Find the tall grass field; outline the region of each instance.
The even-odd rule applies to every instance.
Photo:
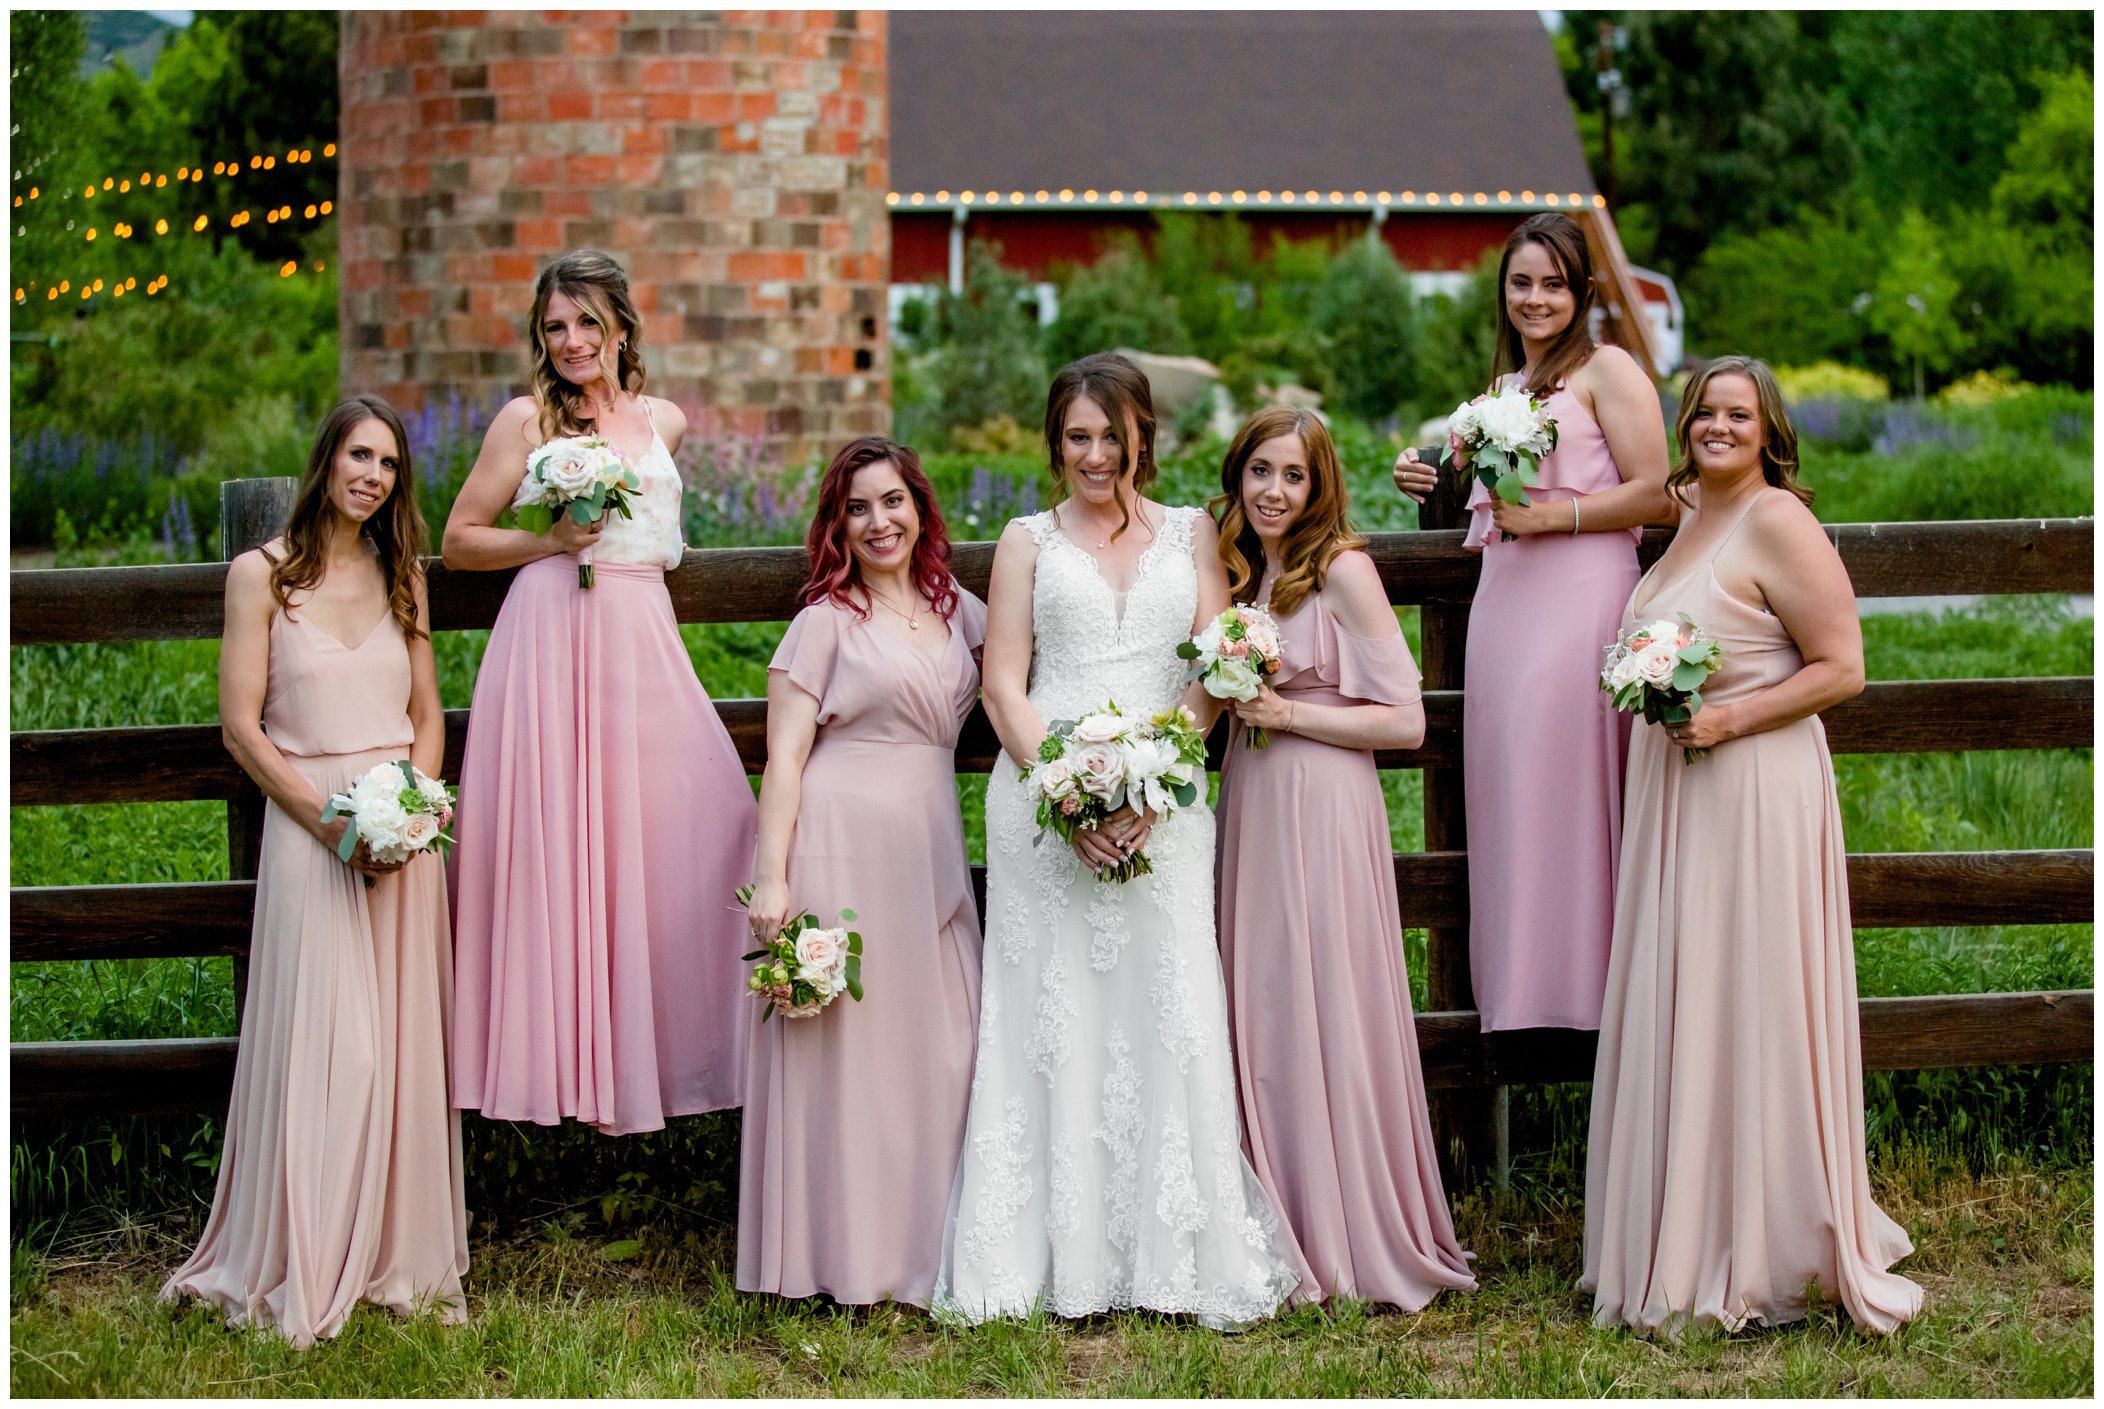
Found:
[[[737,1173],[736,1113],[675,1120],[664,1132],[622,1139],[465,1119],[474,1259],[471,1325],[449,1329],[361,1310],[341,1340],[302,1356],[195,1309],[157,1308],[151,1292],[198,1232],[217,1166],[220,1125],[205,1117],[17,1120],[12,1145],[11,1386],[17,1394],[1461,1394],[1740,1393],[2061,1394],[2087,1392],[2092,1371],[2093,1070],[2080,1066],[1871,1075],[1865,1088],[1877,1195],[1921,1249],[1901,1268],[1930,1288],[1929,1315],[1888,1342],[1863,1341],[1831,1307],[1797,1328],[1655,1346],[1589,1327],[1587,1299],[1575,1292],[1587,1087],[1515,1090],[1512,1189],[1461,1194],[1456,1212],[1484,1289],[1408,1318],[1351,1306],[1303,1311],[1230,1339],[1166,1318],[1132,1314],[950,1331],[907,1309],[847,1310],[734,1293],[728,1280]],[[1864,444],[1843,418],[1805,454],[1823,515],[1836,520],[2088,513],[2089,398],[2039,393],[2037,405],[1991,408],[1894,439],[1889,416]],[[1844,757],[1835,760],[1850,852],[2091,847],[2094,760],[2086,750]],[[12,964],[9,1020],[14,1041],[233,1035],[230,960]],[[11,728],[20,730],[214,722],[216,641],[10,648]],[[228,873],[223,803],[13,808],[12,885],[220,880]],[[1872,679],[2093,674],[2093,623],[2056,599],[2005,598],[1956,611],[1865,618]],[[1858,982],[1865,997],[2093,986],[2090,925],[1856,931]],[[723,463],[690,475],[689,542],[798,541],[809,476],[756,463],[757,451],[715,447]],[[956,538],[984,538],[1040,501],[1042,461],[1030,456],[930,456]],[[715,698],[761,695],[780,623],[682,628],[697,674]],[[1386,483],[1394,442],[1347,422],[1339,430],[1361,525],[1414,528],[1414,511]],[[466,631],[436,639],[445,704],[467,706],[485,635]],[[1199,502],[1218,487],[1216,445],[1167,464],[1159,492],[1172,502]],[[1384,775],[1397,849],[1423,847],[1419,774]],[[959,779],[974,860],[983,856],[982,777]],[[1404,936],[1422,1005],[1423,935]],[[434,445],[422,464],[465,464]]]

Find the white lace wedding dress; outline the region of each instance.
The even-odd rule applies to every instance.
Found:
[[[1297,1282],[1273,1246],[1278,1222],[1243,1152],[1213,914],[1215,819],[1202,801],[1156,826],[1145,850],[1155,870],[1122,885],[1096,881],[1055,834],[1034,846],[1035,812],[1010,758],[994,768],[986,797],[989,877],[981,1017],[967,1133],[946,1237],[938,1307],[968,1321],[1029,1314],[1038,1302],[1067,1318],[1130,1306],[1196,1314],[1212,1324],[1247,1322],[1273,1313]],[[1174,649],[1190,636],[1198,588],[1191,548],[1195,508],[1169,508],[1156,542],[1146,550],[1122,611],[1092,558],[1058,531],[1049,512],[1023,519],[1039,549],[1033,594],[1034,651],[1028,696],[1044,721],[1076,718],[1111,698],[1129,713],[1153,713],[1180,700],[1184,667]]]

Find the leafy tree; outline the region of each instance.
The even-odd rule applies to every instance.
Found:
[[[1925,395],[1924,367],[1945,372],[1971,341],[1951,312],[1959,288],[1943,255],[1939,233],[1917,209],[1904,214],[1895,235],[1893,250],[1879,279],[1870,312],[1872,325],[1887,336],[1897,357],[1911,363],[1917,400]]]
[[[1442,416],[1488,387],[1500,304],[1497,291],[1498,248],[1487,251],[1460,295],[1437,294],[1425,301],[1417,313],[1420,332],[1417,363],[1420,374],[1413,414],[1419,418]]]
[[[1020,302],[1030,283],[1024,275],[1001,267],[999,246],[975,240],[968,253],[965,287],[960,294],[943,293],[935,309],[937,347],[929,373],[936,430],[979,426],[1004,415],[1026,425],[1042,417],[1048,380],[1034,321],[1025,314]]]
[[[1779,365],[1803,366],[1826,359],[1889,368],[1889,349],[1867,316],[1892,234],[1883,213],[1868,204],[1831,214],[1808,210],[1785,227],[1726,235],[1712,244],[1683,288],[1697,343],[1702,353],[1743,352],[1762,356]]]
[[[1168,294],[1137,241],[1129,236],[1109,249],[1094,265],[1075,270],[1061,296],[1058,317],[1046,334],[1047,363],[1057,367],[1089,354],[1122,346],[1167,355],[1188,354],[1192,341],[1179,316],[1176,299]]]
[[[1324,338],[1331,406],[1357,416],[1375,420],[1387,416],[1417,390],[1416,325],[1413,294],[1407,277],[1384,242],[1354,240],[1332,258],[1312,297],[1309,324]]]
[[[13,194],[20,201],[10,233],[10,255],[15,287],[35,286],[39,295],[80,241],[63,227],[63,220],[47,217],[75,181],[84,90],[76,75],[87,41],[81,12],[17,10],[10,14],[11,56],[10,93]],[[46,321],[53,315],[42,306],[17,306],[16,325]]]

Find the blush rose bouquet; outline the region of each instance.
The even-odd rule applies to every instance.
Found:
[[[1039,759],[1024,772],[1024,780],[1035,803],[1040,830],[1033,844],[1040,844],[1049,831],[1070,844],[1080,830],[1094,830],[1127,805],[1165,816],[1198,800],[1205,770],[1205,744],[1190,713],[1179,706],[1145,718],[1127,715],[1113,701],[1077,720],[1053,720],[1039,751]],[[1143,851],[1097,872],[1099,879],[1121,883],[1154,869]]]
[[[1702,707],[1701,688],[1722,664],[1724,649],[1691,621],[1687,613],[1678,613],[1678,621],[1665,619],[1626,629],[1607,647],[1599,687],[1610,694],[1617,710],[1641,714],[1650,723],[1667,726],[1685,723]],[[1709,754],[1708,748],[1683,748],[1685,763]]]
[[[1521,387],[1480,395],[1461,405],[1448,417],[1448,444],[1438,460],[1441,467],[1464,465],[1493,496],[1515,506],[1528,502],[1524,489],[1534,484],[1540,458],[1557,448],[1558,423],[1546,413],[1546,402],[1537,400]],[[1502,541],[1512,541],[1517,535],[1502,533]]]
[[[528,455],[528,470],[515,494],[512,506],[518,526],[541,536],[550,531],[559,515],[567,514],[578,526],[587,526],[613,511],[631,520],[630,496],[642,488],[641,476],[627,466],[611,443],[599,435],[550,439]],[[579,558],[579,587],[589,589],[595,584],[589,548]]]
[[[336,851],[340,859],[348,863],[362,840],[374,861],[384,864],[402,863],[421,851],[441,849],[454,841],[445,831],[453,819],[454,795],[442,781],[428,777],[406,760],[380,764],[354,780],[346,791],[330,796],[320,817],[325,823],[343,817],[348,821]],[[364,881],[369,889],[375,882],[368,874]]]
[[[1185,676],[1185,684],[1197,679],[1213,698],[1246,702],[1257,697],[1262,685],[1278,673],[1283,664],[1282,641],[1276,621],[1266,609],[1252,605],[1235,605],[1222,612],[1194,639],[1177,647],[1178,657],[1192,663]],[[1271,742],[1267,730],[1253,725],[1246,732],[1247,747],[1264,750]]]
[[[742,957],[745,962],[759,960],[748,980],[748,991],[768,1005],[762,1016],[763,1022],[778,1012],[786,1018],[807,1018],[818,1014],[844,991],[857,1002],[863,999],[860,969],[863,946],[862,935],[845,927],[857,921],[856,911],[844,908],[840,913],[841,926],[824,928],[813,914],[804,912],[789,920],[772,940]],[[734,892],[741,905],[749,905],[754,888],[748,885]]]

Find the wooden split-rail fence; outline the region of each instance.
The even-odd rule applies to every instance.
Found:
[[[245,971],[263,807],[259,792],[225,751],[216,725],[19,732],[11,734],[12,806],[217,799],[227,802],[231,881],[12,889],[11,957],[16,962],[233,955],[239,996]],[[1591,1078],[1594,1034],[1551,1029],[1480,1034],[1469,985],[1466,822],[1460,797],[1462,651],[1479,561],[1451,529],[1373,535],[1370,548],[1394,604],[1420,604],[1428,734],[1419,749],[1379,754],[1381,768],[1425,770],[1426,851],[1393,857],[1404,926],[1428,930],[1428,1010],[1417,1021],[1427,1087],[1481,1108],[1465,1089]],[[2094,553],[2090,519],[1844,525],[1829,529],[1860,596],[2091,592]],[[2092,677],[1879,682],[1824,716],[1834,753],[2089,748],[2093,739]],[[1847,864],[1856,927],[2089,923],[2094,915],[2092,850],[1851,854]],[[2093,990],[1861,999],[1863,1068],[1875,1070],[2086,1061],[2093,1057]],[[224,1112],[236,1042],[216,1039],[15,1043],[10,1056],[14,1115]],[[222,632],[223,563],[13,572],[13,644],[212,638]],[[680,622],[762,622],[792,617],[806,561],[800,548],[693,549],[666,581]],[[512,574],[451,572],[431,561],[429,597],[435,630],[488,628],[494,621]],[[751,774],[765,766],[764,700],[724,699],[716,706]],[[956,749],[959,772],[988,771],[999,747],[984,715],[975,708]],[[959,544],[954,569],[967,588],[985,594],[994,545]],[[266,529],[241,523],[240,495],[256,481],[231,486],[223,542],[257,542]],[[469,715],[448,711],[446,777],[458,777]],[[1671,536],[1654,529],[1643,540],[1643,561],[1654,561]],[[1422,520],[1454,522],[1455,505],[1433,503]]]

